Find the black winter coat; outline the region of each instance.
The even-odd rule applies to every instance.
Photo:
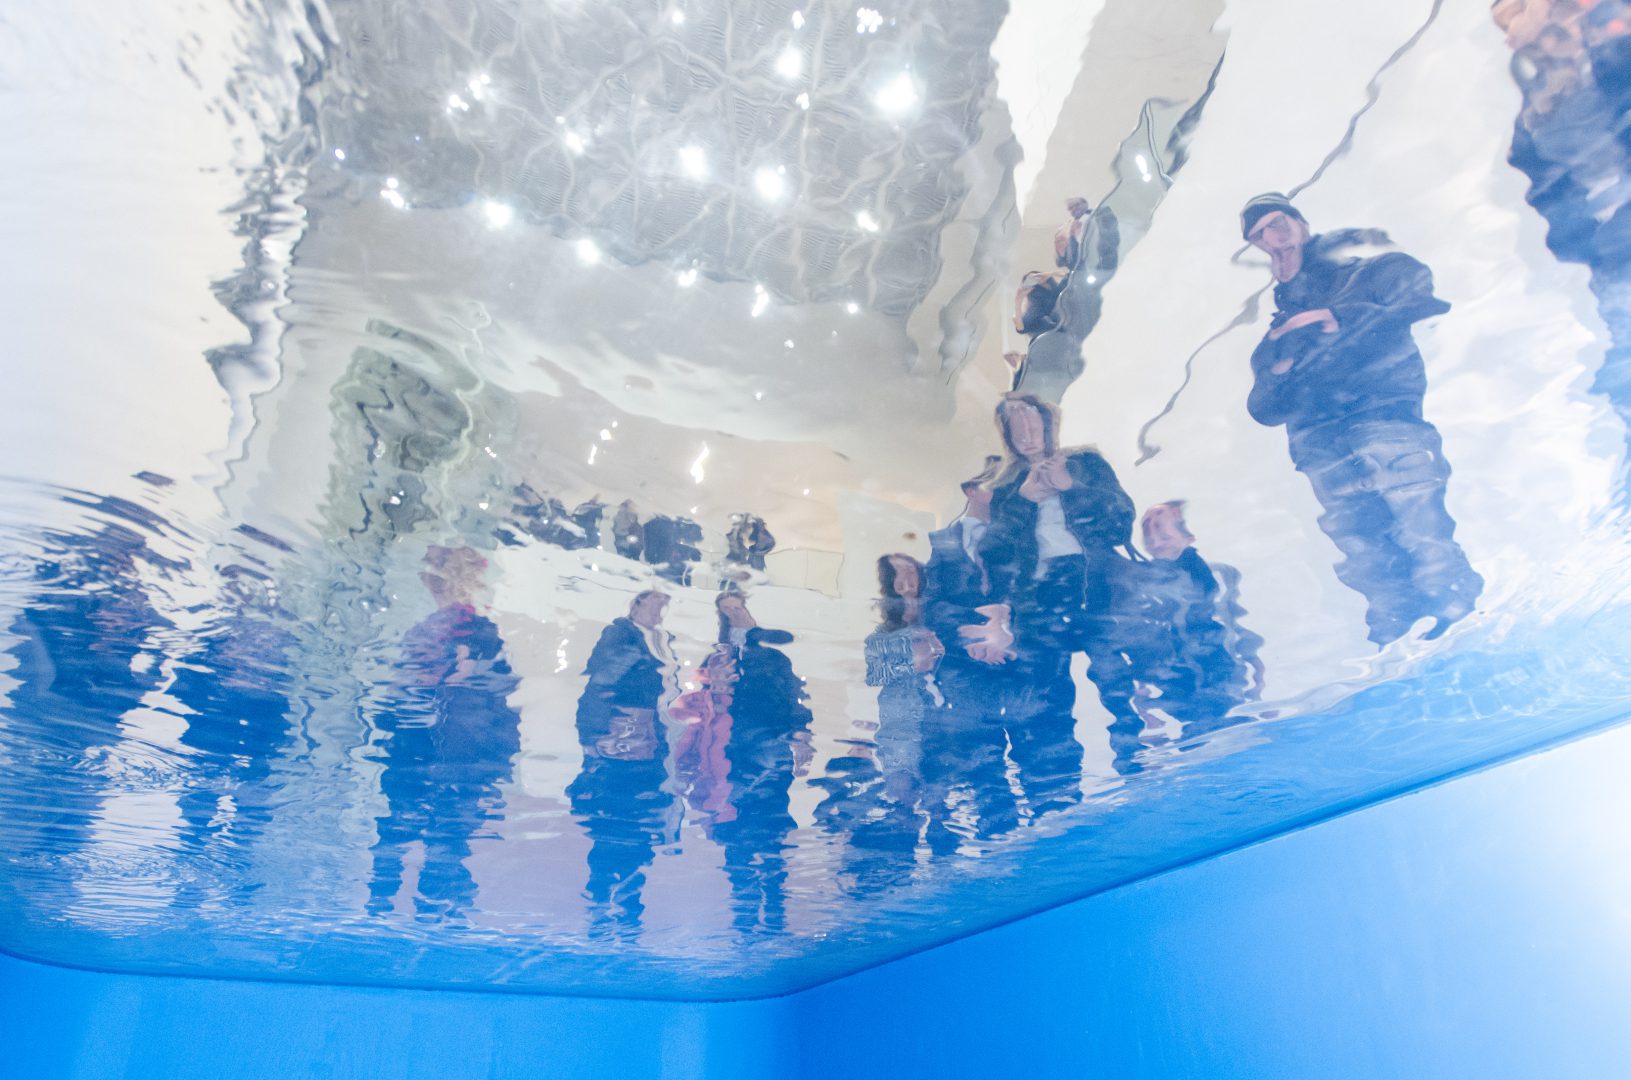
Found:
[[[1135,507],[1106,460],[1093,449],[1072,451],[1067,458],[1067,468],[1074,485],[1059,495],[1066,523],[1090,563],[1100,563],[1113,556],[1117,547],[1130,550]],[[980,547],[989,581],[991,602],[1011,603],[1034,579],[1038,562],[1036,531],[1038,506],[1019,491],[1030,471],[1026,466],[993,493],[990,524]]]
[[[1273,342],[1265,337],[1251,356],[1254,384],[1247,405],[1252,417],[1266,426],[1286,425],[1295,458],[1300,441],[1326,426],[1364,419],[1421,419],[1426,380],[1425,367],[1411,333],[1412,323],[1449,311],[1449,305],[1434,296],[1431,271],[1414,257],[1394,252],[1372,257],[1339,258],[1338,244],[1351,242],[1352,236],[1312,237],[1305,248],[1303,268],[1296,277],[1275,287],[1274,327],[1300,312],[1329,308],[1340,329],[1327,335],[1317,324],[1299,329]],[[1287,358],[1294,362],[1288,373],[1277,375],[1270,369]]]

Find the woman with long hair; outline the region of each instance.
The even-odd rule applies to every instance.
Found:
[[[1074,686],[1070,677],[1070,656],[1079,650],[1089,657],[1089,674],[1113,720],[1110,731],[1117,772],[1133,772],[1143,722],[1133,707],[1132,672],[1116,644],[1113,595],[1130,562],[1143,559],[1131,545],[1135,508],[1107,461],[1093,447],[1059,448],[1057,409],[1030,394],[1009,394],[997,405],[996,421],[1009,460],[993,491],[989,525],[980,548],[994,601],[1008,605],[1021,672],[1019,699],[1006,709],[1012,753],[1035,814],[1079,801],[1082,748],[1073,735]]]

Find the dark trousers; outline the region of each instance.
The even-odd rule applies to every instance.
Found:
[[[1484,584],[1453,537],[1455,523],[1444,506],[1449,470],[1438,431],[1425,421],[1401,419],[1363,421],[1306,434],[1292,446],[1295,467],[1306,475],[1321,506],[1320,527],[1344,555],[1335,570],[1344,584],[1367,597],[1369,638],[1380,645],[1404,635],[1419,618],[1433,615],[1448,624],[1468,614]]]
[[[945,855],[955,851],[962,837],[953,827],[952,801],[957,792],[966,792],[973,804],[966,815],[974,839],[987,839],[1010,831],[1018,824],[1017,802],[1007,780],[1007,734],[1002,713],[1014,676],[1008,665],[992,666],[948,654],[935,677],[945,704],[925,714],[921,763],[923,807],[928,819],[927,839],[932,852]]]
[[[586,756],[583,770],[567,789],[571,807],[591,841],[585,897],[590,901],[594,930],[638,931],[644,910],[642,898],[646,867],[654,861],[656,848],[669,840],[673,798],[662,790],[667,775],[661,758],[626,761]]]
[[[486,821],[480,802],[493,793],[490,788],[473,789],[451,783],[445,786],[417,786],[410,790],[386,791],[390,810],[377,819],[378,839],[372,850],[372,871],[369,909],[381,913],[389,908],[402,883],[404,854],[411,842],[421,841],[426,852],[414,897],[416,911],[422,916],[462,914],[475,904],[477,885],[465,862],[471,853],[470,838]]]
[[[1044,789],[1062,795],[1069,784],[1069,803],[1079,800],[1081,746],[1073,736],[1074,687],[1069,672],[1071,654],[1080,650],[1089,658],[1088,674],[1112,720],[1109,730],[1114,769],[1123,774],[1139,771],[1134,757],[1142,745],[1143,720],[1134,707],[1134,669],[1118,637],[1118,623],[1113,613],[1118,557],[1109,553],[1049,559],[1041,575],[1015,605],[1014,620],[1021,690],[1008,710],[1007,726],[1021,777],[1031,771]],[[1057,770],[1069,768],[1068,778]]]

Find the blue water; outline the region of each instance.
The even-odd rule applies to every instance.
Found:
[[[79,100],[113,100],[92,56],[150,63],[111,23],[3,92],[7,115],[33,114],[30,200],[61,190],[89,212],[21,236],[18,261],[41,269],[9,284],[7,477],[0,491],[0,949],[48,962],[132,972],[696,999],[776,994],[866,967],[1624,719],[1631,695],[1620,227],[1626,195],[1619,4],[1512,20],[1400,2],[1358,28],[1333,15],[1304,32],[1349,42],[1338,58],[1300,51],[1275,78],[1263,64],[1296,12],[1195,12],[1168,25],[1111,4],[1094,24],[1061,23],[1048,86],[1024,79],[1029,14],[980,5],[649,10],[617,4],[522,15],[481,3],[255,10],[204,27],[117,106],[129,120],[186,109],[198,127],[164,128],[176,166],[106,185],[60,142]],[[51,314],[99,227],[157,253],[147,274],[110,273],[103,317]],[[70,14],[21,26],[18,40],[59,43]],[[1267,101],[1287,109],[1275,138],[1257,124]]]

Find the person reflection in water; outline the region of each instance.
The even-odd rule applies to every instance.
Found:
[[[583,757],[582,769],[567,790],[572,810],[590,839],[586,896],[589,901],[592,933],[638,934],[644,909],[642,898],[646,867],[654,860],[656,847],[675,839],[677,809],[667,771],[668,744],[659,709],[668,690],[670,636],[660,627],[670,597],[650,589],[635,596],[627,616],[612,620],[598,639],[585,666],[588,681],[577,707],[576,726]]]
[[[727,562],[739,564],[761,572],[766,569],[766,557],[774,548],[776,541],[763,519],[753,514],[742,513],[732,515],[730,529],[727,535]]]
[[[1363,258],[1344,250],[1379,235],[1345,232],[1313,236],[1304,217],[1283,195],[1271,192],[1248,201],[1241,214],[1242,236],[1270,256],[1276,308],[1269,331],[1251,356],[1254,383],[1247,406],[1259,424],[1286,427],[1292,462],[1308,479],[1324,511],[1318,523],[1345,556],[1336,569],[1343,583],[1368,597],[1369,638],[1380,646],[1404,635],[1424,616],[1435,620],[1427,635],[1434,638],[1471,611],[1484,583],[1453,538],[1455,524],[1444,506],[1449,471],[1437,429],[1423,418],[1426,368],[1410,331],[1415,322],[1449,311],[1449,305],[1434,296],[1431,272],[1420,262],[1398,251]]]
[[[946,652],[940,639],[923,622],[924,600],[922,593],[924,567],[914,558],[899,552],[878,559],[882,623],[865,641],[866,682],[879,688],[879,724],[876,741],[888,799],[906,812],[912,812],[921,779],[921,753],[925,715],[940,699],[931,677]]]
[[[932,677],[945,652],[939,638],[923,624],[923,566],[908,554],[892,553],[878,559],[881,623],[864,641],[867,685],[879,687],[875,761],[860,754],[837,757],[828,762],[827,775],[811,784],[828,792],[814,814],[826,830],[843,837],[840,880],[855,897],[873,895],[909,879],[924,818],[917,807],[922,793],[921,756],[925,717],[941,700]]]
[[[1017,824],[1017,806],[1006,777],[1006,735],[1001,708],[1013,658],[1012,637],[990,595],[990,582],[979,548],[989,527],[992,492],[990,487],[1004,460],[995,455],[986,458],[984,470],[961,485],[966,502],[962,515],[945,528],[930,533],[931,557],[925,572],[925,624],[947,648],[935,677],[944,702],[928,719],[923,735],[922,772],[929,847],[937,855],[956,851],[960,837],[950,828],[949,813],[953,792],[964,788],[972,798],[975,838],[984,839],[1006,832]]]
[[[1065,201],[1072,220],[1055,234],[1056,271],[1027,273],[1016,296],[1015,327],[1032,339],[1022,361],[1014,365],[1014,389],[1055,403],[1083,370],[1082,345],[1101,317],[1103,289],[1118,267],[1120,239],[1116,214],[1107,207],[1092,208],[1084,198],[1074,197]]]
[[[993,491],[989,523],[980,550],[1000,618],[1011,618],[1017,661],[1015,690],[1004,705],[1011,752],[1034,817],[1079,801],[1082,748],[1073,735],[1075,689],[1069,672],[1072,652],[1083,651],[1089,659],[1088,675],[1112,717],[1111,740],[1117,772],[1133,773],[1143,722],[1133,705],[1134,688],[1128,659],[1117,645],[1112,593],[1134,555],[1130,540],[1135,508],[1106,460],[1092,448],[1063,451],[1057,445],[1058,417],[1053,407],[1030,395],[1010,394],[998,405],[996,417],[1009,460]]]
[[[1232,567],[1211,565],[1198,553],[1195,537],[1185,522],[1183,501],[1170,501],[1148,508],[1140,522],[1143,545],[1151,557],[1143,566],[1140,597],[1144,625],[1159,630],[1139,647],[1129,644],[1139,686],[1141,711],[1157,708],[1180,724],[1183,737],[1208,733],[1226,725],[1231,708],[1259,696],[1263,669],[1257,654],[1262,639],[1238,625],[1239,609],[1232,602],[1239,574]]]
[[[7,772],[20,791],[51,791],[51,798],[20,799],[7,809],[6,833],[12,840],[5,854],[13,867],[42,873],[73,865],[81,849],[93,843],[99,810],[108,792],[105,771],[96,766],[125,740],[120,720],[163,685],[160,644],[174,626],[152,606],[146,582],[155,574],[183,568],[153,553],[146,539],[161,534],[162,520],[141,505],[118,498],[70,498],[63,501],[77,512],[90,512],[99,524],[88,532],[46,530],[32,579],[16,583],[32,595],[8,623],[11,688],[6,730],[22,736],[8,743]]]
[[[726,748],[730,814],[717,815],[710,834],[722,846],[731,887],[735,927],[744,932],[781,930],[785,922],[785,853],[792,847],[788,839],[797,826],[791,814],[789,793],[794,777],[807,773],[812,755],[810,743],[811,713],[807,707],[803,681],[797,676],[788,657],[778,648],[794,641],[790,632],[759,627],[741,592],[726,591],[717,598],[720,648],[728,650],[735,678],[729,705],[731,720]]]
[[[471,548],[429,547],[420,578],[435,600],[437,609],[405,634],[400,670],[407,692],[400,708],[385,714],[378,726],[388,736],[383,747],[381,787],[388,809],[377,821],[378,839],[373,848],[369,911],[378,915],[390,910],[402,884],[405,852],[417,840],[425,853],[413,900],[419,919],[462,917],[474,906],[477,885],[466,864],[472,840],[492,817],[519,747],[519,715],[507,702],[519,683],[509,666],[497,625],[476,610],[475,597],[487,561]]]

